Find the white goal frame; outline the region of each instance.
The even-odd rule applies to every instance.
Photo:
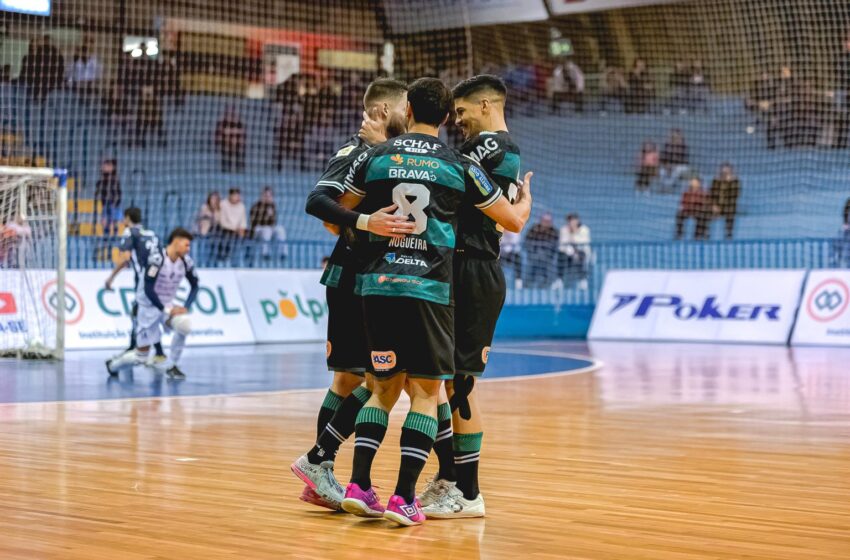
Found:
[[[20,177],[19,214],[27,218],[27,184],[25,180],[29,177],[50,179],[47,186],[56,192],[57,235],[56,244],[57,263],[56,278],[57,300],[58,304],[56,310],[56,349],[54,355],[55,359],[64,360],[65,336],[65,307],[67,256],[67,236],[68,232],[67,209],[67,170],[55,168],[39,168],[4,166],[0,166],[0,176]],[[26,350],[18,351],[18,357],[24,357]]]

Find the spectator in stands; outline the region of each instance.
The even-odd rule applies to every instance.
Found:
[[[77,93],[85,100],[89,99],[92,95],[96,93],[96,86],[101,77],[102,70],[98,57],[90,53],[88,44],[85,43],[77,47],[74,55],[70,78],[72,86]]]
[[[700,59],[695,59],[691,64],[688,86],[688,92],[689,108],[694,111],[699,111],[708,112],[708,104],[709,82]]]
[[[775,83],[775,94],[770,118],[767,128],[767,143],[769,149],[774,149],[780,133],[784,139],[786,146],[790,144],[789,140],[793,133],[789,128],[791,122],[792,106],[792,100],[796,87],[796,81],[790,65],[781,66],[779,79]]]
[[[0,225],[0,267],[9,268],[23,268],[26,261],[26,253],[32,238],[32,230],[22,215],[18,214],[13,221],[9,222],[4,225]]]
[[[654,96],[654,86],[648,72],[645,61],[637,57],[634,62],[631,70],[629,74],[628,83],[629,87],[625,109],[627,113],[646,113],[650,109]]]
[[[105,235],[114,235],[118,233],[117,229],[119,224],[123,221],[122,196],[122,190],[117,169],[117,160],[113,158],[102,160],[100,177],[96,184],[95,193],[95,200],[101,203],[101,221]]]
[[[526,236],[524,245],[528,258],[529,268],[528,281],[529,287],[535,288],[548,287],[551,283],[555,272],[559,234],[553,225],[553,219],[551,213],[544,213],[538,223],[533,226]]]
[[[250,218],[251,238],[262,241],[262,253],[263,258],[271,258],[270,243],[273,239],[279,242],[286,241],[286,233],[284,227],[277,224],[277,211],[272,189],[267,185],[263,190],[260,199],[251,207],[250,214]]]
[[[689,150],[681,130],[677,128],[671,130],[670,138],[664,146],[660,156],[660,179],[665,189],[675,191],[684,175],[690,171],[689,162]]]
[[[653,180],[657,177],[659,169],[660,155],[657,147],[655,143],[651,141],[647,141],[643,143],[639,157],[637,176],[635,186],[637,192],[649,195],[651,184]]]
[[[245,170],[246,134],[244,125],[235,107],[229,105],[217,124],[215,132],[215,144],[221,157],[221,171],[226,172],[240,172]]]
[[[564,100],[574,103],[575,111],[581,113],[584,106],[585,76],[582,70],[574,61],[570,60],[563,64],[556,65],[553,71],[552,78],[551,113],[560,113],[560,103]]]
[[[61,87],[64,80],[65,65],[64,60],[58,49],[53,45],[50,36],[44,35],[30,42],[28,53],[23,57],[20,75],[20,79],[28,88],[30,94],[33,99],[40,102],[44,100],[52,91]]]
[[[126,134],[130,127],[131,120],[130,116],[128,103],[123,84],[117,79],[106,91],[102,100],[102,124],[105,125],[107,137],[107,143],[113,147],[120,143],[127,141]]]
[[[522,277],[522,267],[521,238],[520,234],[505,230],[501,239],[501,250],[500,259],[504,270],[513,272],[513,280],[515,289],[521,289],[523,284]]]
[[[682,114],[686,112],[688,105],[688,94],[690,83],[691,75],[684,61],[676,61],[675,66],[670,78],[670,85],[672,90],[671,101],[671,109]]]
[[[146,84],[141,86],[139,94],[136,118],[136,144],[143,148],[147,146],[147,139],[148,133],[155,133],[158,139],[158,145],[164,148],[167,144],[161,102],[156,90],[156,86],[152,84]]]
[[[218,254],[219,260],[228,260],[232,250],[239,240],[245,237],[247,226],[247,218],[245,206],[241,199],[241,193],[239,188],[230,188],[227,200],[221,201],[220,214],[221,242]]]
[[[208,194],[206,201],[199,210],[195,220],[195,231],[199,236],[216,235],[220,233],[221,213],[221,199],[220,195],[217,191],[213,191]]]
[[[578,214],[573,213],[566,215],[566,224],[561,227],[559,236],[558,275],[569,286],[573,280],[577,280],[579,289],[587,290],[587,269],[590,258],[590,249],[591,235],[590,228],[582,223]]]
[[[609,103],[614,102],[619,105],[622,111],[628,90],[628,84],[623,72],[619,67],[613,66],[605,66],[603,62],[603,75],[601,84],[600,101],[600,111],[603,113],[607,112]]]
[[[707,207],[708,200],[702,186],[702,181],[697,177],[693,177],[690,181],[689,190],[683,193],[681,198],[679,210],[676,215],[676,239],[679,240],[683,238],[684,232],[685,221],[690,218],[694,219],[695,223],[694,239],[699,240],[706,239],[709,209]]]
[[[711,213],[714,218],[723,218],[725,223],[725,238],[730,241],[733,236],[734,226],[737,210],[737,203],[741,189],[740,181],[734,172],[732,165],[728,163],[722,163],[718,175],[713,179],[709,192],[709,201],[711,205]],[[708,229],[705,236],[708,237]]]
[[[764,70],[752,84],[745,105],[747,109],[754,112],[757,116],[757,124],[769,126],[770,122],[773,117],[773,110],[776,94],[776,84],[769,71]]]
[[[838,237],[834,244],[833,266],[840,268],[850,268],[850,198],[848,198],[844,205],[843,214],[843,224]]]
[[[279,86],[277,93],[277,97],[282,109],[281,117],[276,130],[275,139],[275,151],[274,158],[276,170],[281,171],[285,160],[290,159],[294,161],[300,161],[304,143],[305,125],[305,109],[301,92],[300,75],[296,73]]]

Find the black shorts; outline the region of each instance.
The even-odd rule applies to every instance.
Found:
[[[497,322],[506,297],[506,285],[504,275],[499,260],[491,259],[485,260],[466,257],[462,254],[458,254],[453,261],[454,272],[455,320],[455,346],[454,359],[457,374],[481,376],[486,366]]]
[[[369,362],[369,356],[363,316],[362,298],[354,293],[352,289],[346,286],[345,288],[326,287],[326,295],[329,313],[328,322],[327,347],[327,365],[330,370],[340,372],[348,372],[360,375],[364,375]]]
[[[404,371],[408,376],[432,379],[452,379],[454,375],[452,352],[454,345],[454,308],[415,298],[403,297],[365,296],[363,300],[371,359],[369,371],[379,378],[388,378]]]

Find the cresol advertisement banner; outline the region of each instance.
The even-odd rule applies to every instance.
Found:
[[[608,273],[593,316],[588,338],[603,340],[651,340],[785,344],[789,340],[806,272],[798,270],[655,271],[621,270]]]
[[[247,315],[250,319],[257,342],[286,342],[317,341],[326,340],[328,311],[325,294],[325,287],[319,283],[322,271],[314,270],[245,270],[235,272],[243,295]]]
[[[387,19],[394,33],[398,34],[419,32],[431,30],[459,28],[471,26],[546,20],[548,16],[543,0],[387,0],[383,3]]]
[[[675,3],[681,3],[685,0],[547,0],[551,11],[553,15],[560,15],[626,8],[651,5]]]
[[[105,290],[104,283],[109,271],[99,270],[69,270],[66,274],[66,348],[71,349],[126,347],[129,342],[132,304],[135,300],[132,273],[126,272],[119,275],[111,291]],[[200,279],[200,288],[195,302],[189,312],[192,323],[192,332],[187,340],[189,345],[207,345],[252,343],[254,338],[241,296],[235,272],[226,270],[202,269],[197,272]],[[57,301],[55,280],[50,280],[39,286],[40,300],[47,314],[55,318]],[[182,303],[188,292],[188,283],[184,282],[178,290],[177,303]],[[165,337],[166,343],[171,337]]]
[[[850,346],[850,270],[816,270],[809,273],[792,339],[793,345],[823,345]]]

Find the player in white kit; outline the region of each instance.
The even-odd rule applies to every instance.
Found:
[[[185,375],[177,365],[185,345],[186,337],[191,331],[191,324],[187,313],[197,294],[199,285],[193,262],[188,255],[193,237],[191,233],[181,228],[177,228],[170,234],[167,247],[149,255],[143,278],[138,287],[137,300],[139,306],[136,327],[136,341],[137,347],[134,353],[126,353],[120,357],[110,361],[107,368],[114,370],[147,362],[151,345],[158,343],[161,339],[163,332],[174,332],[170,350],[170,365],[165,372],[171,378],[184,379]],[[190,289],[183,306],[173,304],[178,289],[184,277],[189,281]]]

